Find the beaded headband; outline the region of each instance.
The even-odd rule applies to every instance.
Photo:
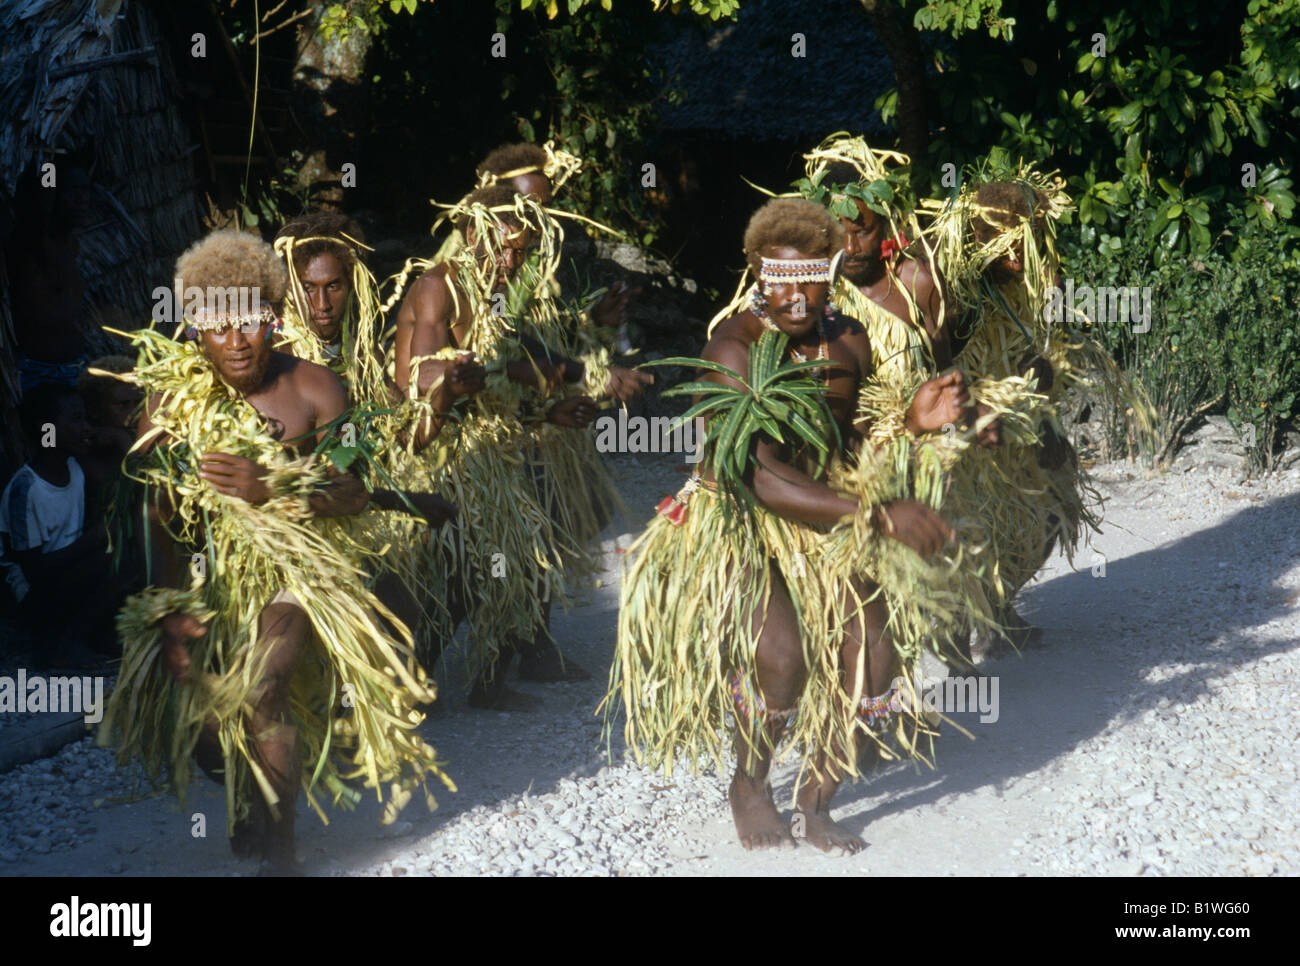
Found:
[[[831,263],[829,258],[811,259],[778,259],[761,257],[760,281],[766,285],[775,284],[806,283],[829,283],[831,279]]]
[[[273,325],[277,320],[276,313],[269,303],[263,302],[257,310],[240,314],[221,313],[202,308],[195,314],[186,314],[185,320],[190,330],[196,331],[212,331],[234,326],[241,327],[266,324]]]

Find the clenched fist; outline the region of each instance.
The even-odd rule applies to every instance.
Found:
[[[964,411],[970,404],[970,398],[961,370],[956,369],[929,380],[918,389],[905,417],[908,429],[914,433],[939,431],[947,424],[958,425],[965,424]]]
[[[594,401],[584,396],[573,396],[556,403],[547,413],[547,421],[566,428],[582,429],[588,426],[596,417],[598,408]]]
[[[909,547],[924,559],[936,553],[955,536],[954,531],[935,511],[920,503],[909,500],[899,500],[877,506],[873,512],[873,520],[880,533]]]

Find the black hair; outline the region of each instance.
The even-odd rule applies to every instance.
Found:
[[[41,427],[46,423],[54,422],[63,414],[67,407],[81,398],[74,387],[56,383],[42,383],[24,392],[18,408],[21,429],[29,444],[35,445],[41,433]]]
[[[544,170],[548,160],[545,150],[537,145],[526,142],[500,145],[486,155],[476,168],[476,175],[480,180],[486,173],[498,176],[521,169],[536,168],[536,173],[544,176]]]

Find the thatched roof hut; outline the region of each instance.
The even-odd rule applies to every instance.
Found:
[[[664,109],[662,121],[664,131],[703,132],[755,142],[798,141],[814,144],[837,129],[863,133],[872,139],[890,137],[873,100],[894,85],[892,65],[883,52],[859,0],[822,0],[815,4],[792,4],[787,0],[745,0],[735,21],[708,25],[698,29],[674,31],[672,42],[652,46],[648,59],[653,66],[677,77],[684,99]],[[805,50],[795,56],[793,39],[800,36]]]
[[[22,176],[36,165],[75,154],[85,159],[94,184],[95,221],[80,234],[80,264],[85,284],[87,340],[92,350],[109,348],[99,326],[105,321],[133,326],[148,321],[154,286],[169,284],[175,257],[200,233],[199,199],[192,155],[196,148],[179,112],[169,49],[149,8],[139,0],[11,0],[0,6],[0,119],[0,207],[11,230],[22,232],[24,225],[12,225],[13,204]],[[0,403],[8,410],[17,399],[14,335],[3,256],[0,252]],[[5,419],[5,455],[14,460],[13,420]]]

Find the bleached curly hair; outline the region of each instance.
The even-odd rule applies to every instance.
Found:
[[[767,249],[781,247],[795,248],[810,258],[829,257],[843,245],[843,230],[838,221],[822,206],[804,199],[776,198],[766,203],[753,214],[746,229],[743,244],[750,270],[756,278],[760,272],[762,253]]]
[[[203,289],[237,287],[258,288],[262,299],[279,308],[285,295],[287,286],[287,269],[272,246],[255,235],[232,229],[224,229],[211,233],[187,249],[176,261],[175,274],[186,288],[196,286]]]

